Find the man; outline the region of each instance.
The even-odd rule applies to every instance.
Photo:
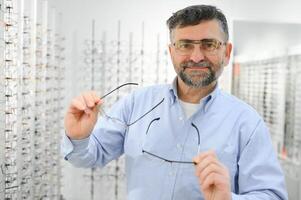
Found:
[[[173,14],[167,22],[170,32],[171,43],[169,49],[171,57],[177,76],[171,85],[162,85],[141,89],[134,92],[114,105],[110,113],[97,122],[97,116],[103,100],[97,96],[95,92],[84,92],[73,100],[65,117],[66,136],[63,137],[62,148],[64,157],[76,166],[87,167],[103,166],[125,153],[128,197],[129,200],[167,200],[171,199],[180,200],[186,199],[191,200],[223,200],[238,199],[242,200],[287,199],[284,178],[272,146],[268,130],[260,116],[251,107],[234,97],[219,90],[217,84],[218,78],[229,61],[232,46],[228,41],[228,28],[226,19],[220,10],[213,6],[199,5],[185,8]]]

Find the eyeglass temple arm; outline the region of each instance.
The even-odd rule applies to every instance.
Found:
[[[101,97],[100,99],[102,99],[109,95],[120,88],[127,85],[138,85],[138,83],[126,83],[124,84],[123,84],[114,89]]]
[[[153,119],[148,126],[146,133],[146,135],[147,135],[150,127],[154,121],[156,121],[160,120],[160,117]]]
[[[198,136],[198,152],[197,152],[199,155],[200,151],[200,135],[199,131],[197,127],[194,123],[191,123],[192,126],[196,129]]]
[[[161,101],[150,110],[137,119],[133,122],[128,125],[130,126],[136,123],[137,122],[149,113],[151,112],[157,107],[164,101],[164,97]]]
[[[166,161],[164,162],[173,163],[177,163],[188,164],[192,164],[197,165],[197,163],[193,161],[192,162],[188,161],[175,161],[163,158],[163,157],[156,155],[142,149],[142,153],[145,153],[160,159]]]

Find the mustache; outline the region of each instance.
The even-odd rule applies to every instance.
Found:
[[[211,64],[207,61],[201,61],[197,63],[192,61],[187,61],[189,62],[185,62],[179,65],[182,67],[185,69],[185,68],[196,67],[206,67],[210,68],[211,66]]]

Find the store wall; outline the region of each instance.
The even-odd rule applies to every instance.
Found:
[[[96,34],[100,37],[103,30],[107,31],[108,35],[113,37],[117,37],[117,21],[121,19],[121,36],[123,40],[127,40],[129,32],[133,32],[135,40],[141,41],[141,25],[144,20],[145,26],[145,48],[155,49],[155,42],[157,33],[160,33],[167,46],[168,38],[165,23],[166,19],[175,11],[188,5],[204,3],[208,3],[219,6],[228,17],[230,28],[233,28],[231,24],[233,20],[259,21],[283,23],[301,23],[301,14],[299,11],[299,2],[296,0],[285,2],[281,0],[267,0],[263,1],[257,0],[251,2],[247,1],[232,0],[224,1],[219,0],[211,1],[198,1],[194,0],[184,1],[178,1],[168,0],[162,1],[156,0],[152,1],[142,0],[130,0],[126,1],[112,0],[110,2],[102,0],[91,0],[87,1],[79,0],[54,0],[50,3],[63,13],[62,25],[67,37],[69,50],[68,56],[72,57],[71,62],[77,60],[81,45],[74,43],[74,36],[78,44],[85,39],[90,37],[91,20],[96,19]],[[230,89],[230,82],[229,78],[231,69],[228,67],[225,72],[228,81],[225,81],[225,88]],[[74,65],[79,62],[68,63],[70,70],[74,69]],[[78,92],[73,91],[71,97]],[[71,79],[73,73],[68,73]],[[77,85],[72,84],[73,88]]]
[[[301,20],[299,24],[291,23],[264,22],[261,21],[233,21],[233,28],[234,56],[246,56],[250,57],[263,56],[269,56],[267,54],[282,54],[286,51],[291,47],[301,44]]]
[[[190,5],[204,3],[209,3],[217,6],[222,9],[228,18],[231,36],[231,41],[233,41],[233,34],[235,26],[234,20],[240,20],[241,26],[245,25],[243,21],[247,21],[287,23],[291,24],[290,29],[294,30],[294,25],[301,22],[300,4],[298,0],[287,1],[279,0],[255,0],[251,1],[231,0],[226,1],[222,0],[201,1],[193,0],[178,1],[172,0],[130,0],[126,1],[118,0],[112,0],[108,1],[102,0],[54,0],[48,3],[54,6],[62,13],[62,31],[66,37],[66,65],[67,69],[66,74],[67,91],[65,95],[66,97],[66,106],[72,97],[79,94],[81,86],[79,81],[74,78],[79,73],[82,66],[82,53],[84,40],[91,38],[91,23],[92,19],[96,19],[96,38],[101,39],[102,32],[106,31],[108,37],[112,39],[117,38],[117,29],[118,19],[121,23],[121,40],[128,40],[128,36],[129,32],[133,32],[134,39],[138,46],[142,38],[142,22],[144,22],[144,36],[145,48],[151,51],[156,49],[156,38],[158,33],[160,34],[162,48],[166,48],[168,43],[168,35],[165,22],[170,15],[177,10]],[[90,171],[78,169],[63,161],[63,186],[62,190],[65,198],[74,200],[81,199],[90,199],[90,187],[88,177]],[[225,70],[221,82],[224,89],[230,91],[232,69],[231,64]],[[239,48],[246,49],[254,43],[245,43],[246,37],[241,37],[239,40]],[[271,29],[273,33],[265,33],[269,35],[273,34],[275,29]],[[247,33],[241,32],[240,34],[243,36]],[[259,29],[258,31],[264,32]]]

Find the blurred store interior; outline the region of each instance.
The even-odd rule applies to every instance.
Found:
[[[0,86],[2,91],[0,99],[0,125],[1,129],[0,140],[0,199],[26,199],[30,200],[51,199],[82,200],[126,200],[126,189],[123,157],[111,163],[103,169],[84,169],[76,168],[62,159],[60,152],[60,139],[64,132],[63,119],[67,106],[72,98],[86,90],[95,90],[101,95],[123,83],[131,81],[139,83],[139,87],[171,82],[175,76],[168,50],[169,38],[166,21],[173,12],[190,5],[199,4],[210,4],[221,8],[228,19],[231,40],[234,48],[231,61],[224,71],[219,83],[222,89],[244,100],[258,111],[269,127],[273,144],[286,176],[286,182],[290,200],[301,200],[301,88],[301,11],[301,2],[297,0],[255,0],[251,1],[227,0],[198,1],[194,0],[177,1],[173,0],[130,0],[126,1],[116,0],[0,0],[0,57],[1,61]],[[135,88],[123,89],[117,95],[108,97],[104,106],[108,107]]]

